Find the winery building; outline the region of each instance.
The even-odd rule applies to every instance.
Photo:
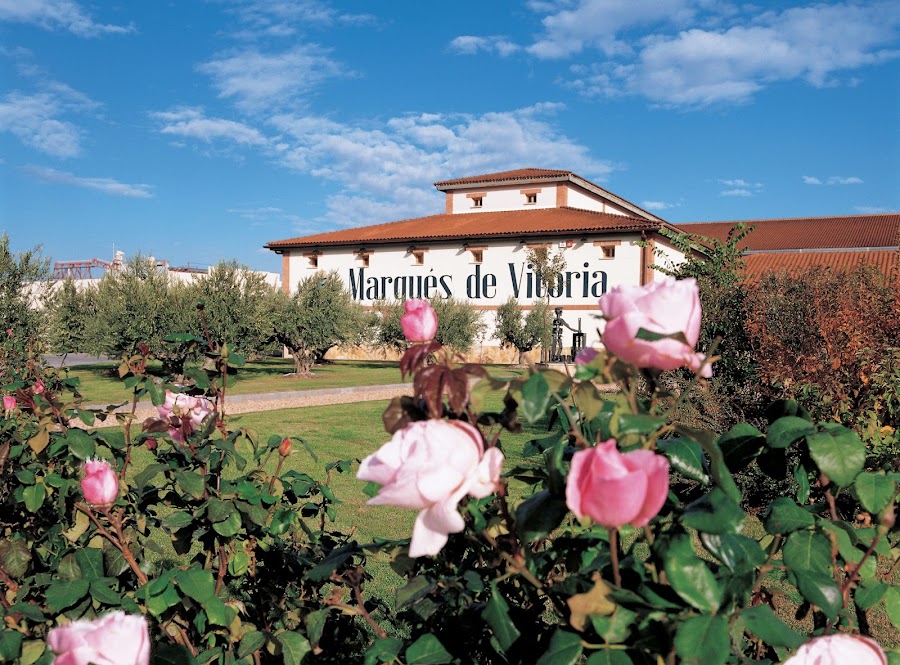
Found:
[[[434,186],[445,195],[445,210],[440,214],[269,242],[266,247],[282,255],[282,288],[291,293],[299,281],[317,271],[337,271],[355,300],[368,307],[380,300],[441,297],[463,299],[482,312],[488,331],[477,353],[485,360],[506,361],[513,355],[502,352],[493,336],[494,311],[511,296],[525,309],[546,298],[561,317],[566,347],[580,330],[587,346],[597,342],[597,298],[612,287],[622,285],[643,285],[659,277],[652,264],[684,261],[684,255],[673,246],[666,233],[689,232],[723,239],[734,222],[704,223],[674,225],[570,171],[528,168],[437,182]],[[798,220],[760,220],[752,222],[757,228],[745,241],[749,267],[777,268],[795,254],[805,254],[801,262],[818,259],[828,262],[875,260],[889,271],[896,261],[899,214]],[[547,294],[527,258],[529,248],[546,247],[551,254],[562,253],[567,268]]]

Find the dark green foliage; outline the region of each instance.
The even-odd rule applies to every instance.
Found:
[[[31,305],[38,303],[49,286],[49,259],[43,258],[40,246],[21,252],[13,252],[10,248],[10,240],[5,231],[0,237],[0,327],[4,334],[11,329],[14,335],[37,336],[42,327],[43,313]]]
[[[437,314],[438,327],[435,339],[443,345],[450,347],[461,353],[466,353],[483,330],[480,314],[466,301],[451,298],[447,299],[434,298],[428,301]],[[379,319],[377,331],[375,335],[375,343],[384,346],[401,349],[408,345],[399,322],[404,313],[403,301],[384,301],[376,304],[375,308]]]
[[[500,306],[496,313],[495,338],[500,340],[502,346],[511,346],[519,351],[518,365],[524,363],[524,354],[542,343],[550,335],[550,322],[546,303],[538,300],[523,318],[521,308],[515,298],[511,297]]]

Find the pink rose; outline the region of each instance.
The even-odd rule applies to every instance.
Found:
[[[17,405],[16,397],[7,395],[3,397],[3,403],[4,409],[9,410],[16,409]]]
[[[81,487],[85,500],[92,505],[107,506],[114,503],[118,495],[118,480],[116,474],[106,460],[89,460],[84,464],[85,476],[81,481]]]
[[[185,433],[189,434],[200,427],[206,416],[213,412],[213,406],[211,401],[204,397],[194,397],[181,393],[177,393],[167,390],[165,401],[162,405],[156,407],[160,417],[164,420],[171,421],[173,415],[179,420],[176,427],[170,423],[169,433],[172,439],[179,443],[185,443]]]
[[[448,534],[462,531],[466,524],[457,509],[458,502],[467,494],[476,498],[483,498],[497,490],[504,457],[498,448],[484,450],[482,437],[477,429],[467,423],[432,419],[412,423],[398,432],[375,453],[365,458],[360,465],[357,478],[382,485],[377,496],[367,501],[369,505],[383,504],[420,510],[413,529],[409,553],[411,557],[437,554],[447,542]]]
[[[802,645],[794,656],[785,661],[784,665],[888,665],[887,656],[878,643],[872,639],[858,635],[844,634],[840,633],[817,637]]]
[[[405,313],[401,318],[401,324],[405,337],[412,342],[427,342],[433,340],[437,330],[438,323],[436,313],[427,300],[411,299],[404,302]]]
[[[146,619],[142,616],[129,615],[117,610],[93,621],[83,620],[75,621],[53,629],[48,633],[47,642],[56,655],[54,665],[87,665],[91,662],[95,665],[148,665],[150,656],[150,644]]]
[[[669,486],[669,462],[665,457],[648,450],[636,450],[623,455],[619,451],[615,440],[611,439],[594,447],[578,451],[573,456],[566,489],[566,504],[578,518],[588,516],[595,522],[607,528],[617,528],[627,523],[638,528],[646,525],[661,509],[666,499]]]
[[[686,366],[696,372],[702,367],[701,376],[712,377],[710,364],[703,365],[706,355],[694,351],[700,332],[701,312],[698,286],[693,278],[678,280],[668,277],[641,287],[631,286],[619,286],[600,297],[599,305],[607,322],[603,335],[603,343],[609,351],[625,361],[638,367],[668,370]],[[661,335],[683,334],[688,344],[674,338],[651,340],[636,339],[641,329]]]
[[[42,380],[39,377],[36,381],[34,385],[34,394],[41,394],[45,391],[45,386]]]

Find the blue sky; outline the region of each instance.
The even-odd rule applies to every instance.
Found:
[[[432,187],[435,181],[519,167],[567,168],[672,222],[853,214],[900,210],[900,2],[758,2],[751,5],[703,0],[457,1],[439,4],[416,1],[232,0],[145,2],[54,0],[0,0],[0,224],[18,250],[40,243],[53,260],[111,258],[114,248],[198,266],[233,257],[254,268],[279,271],[280,259],[261,247],[269,240],[443,212],[443,196]]]

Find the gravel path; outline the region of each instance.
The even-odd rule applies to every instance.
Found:
[[[389,400],[396,396],[412,394],[412,383],[373,386],[321,389],[274,393],[226,396],[226,412],[231,415],[243,413],[258,412],[281,409],[341,404],[368,401]],[[150,417],[157,417],[157,410],[148,404],[141,403],[136,410],[136,419],[138,423]],[[118,423],[113,419],[108,419],[104,422],[96,421],[94,427],[104,427],[113,426]],[[117,412],[129,412],[131,407],[120,407]],[[106,405],[92,405],[87,408],[102,408]]]

